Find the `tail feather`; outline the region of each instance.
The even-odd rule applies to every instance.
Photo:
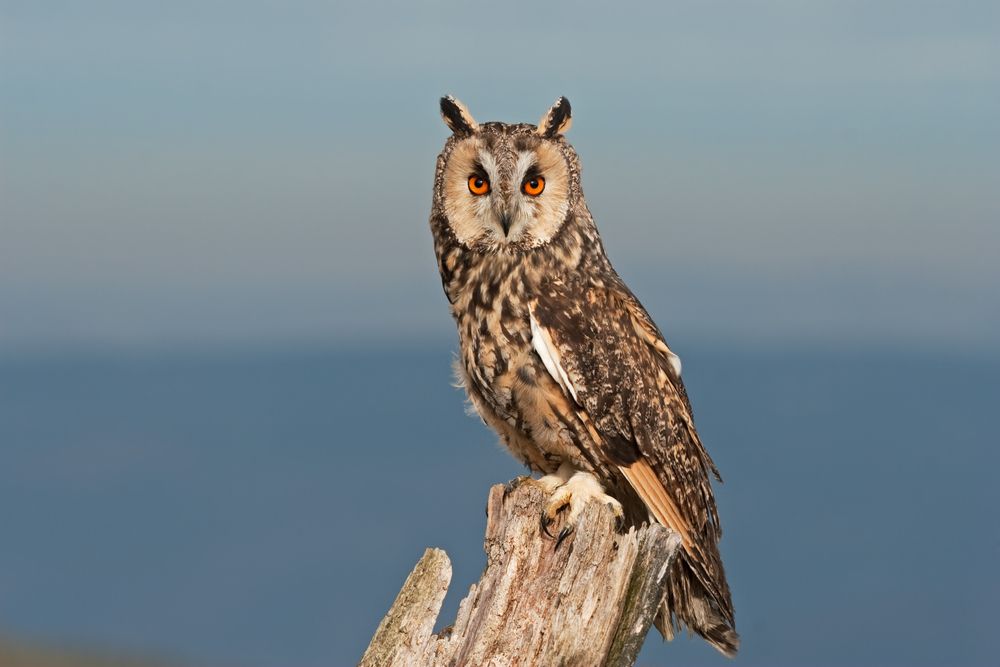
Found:
[[[673,566],[668,581],[666,596],[654,623],[666,641],[672,640],[676,630],[687,629],[699,635],[727,657],[734,657],[739,649],[739,637],[733,625],[687,565],[681,557]]]

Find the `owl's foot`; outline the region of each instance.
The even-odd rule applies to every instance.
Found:
[[[566,484],[569,480],[577,471],[570,463],[563,463],[555,473],[549,474],[533,481],[544,489],[546,493],[551,495],[555,493],[557,489]]]
[[[537,481],[544,486],[553,485],[554,491],[541,516],[541,527],[548,536],[557,540],[556,549],[571,534],[588,502],[595,501],[607,504],[616,517],[616,528],[620,530],[624,523],[624,511],[620,502],[605,493],[603,488],[594,475],[587,472],[570,470],[568,475],[563,465],[556,474],[547,476]],[[553,536],[549,529],[557,520],[558,514],[565,509],[569,510],[558,536]]]

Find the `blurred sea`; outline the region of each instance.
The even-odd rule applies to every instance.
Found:
[[[0,361],[0,634],[55,644],[100,647],[178,659],[182,664],[257,667],[354,665],[410,569],[427,545],[446,548],[456,571],[442,619],[451,622],[458,602],[484,565],[481,543],[487,489],[522,472],[477,419],[464,415],[462,394],[450,385],[451,343],[381,347],[375,349],[268,348],[191,352],[78,353]],[[999,360],[947,349],[905,350],[876,346],[770,346],[751,348],[676,342],[702,436],[727,481],[717,493],[726,534],[722,548],[734,594],[744,665],[995,665],[994,638],[1000,589]],[[653,632],[639,662],[643,665],[730,664],[701,642],[684,638],[664,645]]]

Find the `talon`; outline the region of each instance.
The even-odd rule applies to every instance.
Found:
[[[576,525],[587,503],[594,500],[607,504],[615,517],[616,531],[621,532],[624,527],[624,513],[621,502],[603,492],[603,488],[591,473],[576,471],[565,482],[557,487],[547,502],[541,517],[541,526],[546,535],[557,540],[556,548],[561,544]],[[558,514],[565,509],[567,513],[563,523],[565,527],[558,537],[554,537],[549,529],[552,524],[556,522]]]
[[[555,545],[554,550],[558,550],[563,541],[573,532],[573,528],[570,526],[568,526],[563,528],[560,532]]]
[[[549,525],[554,522],[547,516],[546,511],[542,511],[540,517],[540,526],[543,532],[551,539],[555,539],[555,537],[549,530]]]

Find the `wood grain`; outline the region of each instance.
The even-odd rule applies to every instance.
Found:
[[[633,664],[662,600],[667,573],[681,546],[679,535],[657,524],[620,533],[615,530],[615,519],[609,508],[594,502],[586,508],[576,530],[558,546],[540,530],[539,519],[547,495],[535,482],[523,477],[509,484],[494,486],[489,493],[484,547],[488,561],[482,576],[461,603],[454,624],[435,634],[433,630],[451,577],[451,564],[443,550],[428,549],[415,567],[376,632],[360,663],[363,667],[470,667],[479,666],[502,667],[542,665],[626,667]]]

